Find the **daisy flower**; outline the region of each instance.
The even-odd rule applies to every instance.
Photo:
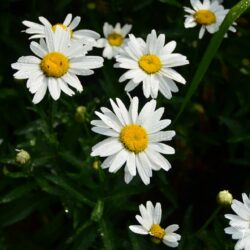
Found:
[[[103,53],[103,57],[105,57],[109,59],[113,58],[117,54],[119,50],[125,43],[127,39],[125,39],[126,36],[130,31],[133,25],[125,24],[122,28],[119,22],[114,27],[108,23],[104,23],[103,30],[103,31],[105,38],[100,38],[97,42],[97,47],[102,48],[104,48]]]
[[[28,29],[24,30],[25,33],[33,35],[28,39],[43,38],[45,37],[45,26],[49,26],[55,33],[56,27],[58,27],[59,26],[65,30],[71,31],[70,32],[72,41],[73,40],[80,40],[85,44],[89,45],[89,49],[92,49],[96,42],[96,40],[100,38],[99,34],[91,30],[84,29],[80,30],[75,30],[75,29],[79,24],[81,20],[82,19],[78,16],[77,16],[73,18],[72,14],[68,14],[63,22],[64,23],[57,23],[53,25],[45,18],[43,17],[39,17],[39,22],[40,20],[41,24],[32,22],[30,21],[26,21],[26,20],[22,22],[27,28]]]
[[[198,25],[202,25],[201,26],[199,33],[199,40],[203,37],[206,30],[211,34],[217,32],[220,26],[223,21],[229,10],[224,8],[221,4],[222,1],[216,0],[204,0],[203,3],[198,0],[190,0],[192,5],[193,9],[192,9],[188,7],[184,7],[184,11],[188,13],[185,17],[186,18],[184,24],[185,28],[192,28]],[[237,30],[232,26],[228,29],[233,32]],[[235,25],[236,23],[232,24]]]
[[[150,177],[152,177],[152,170],[159,170],[162,168],[167,172],[171,167],[170,163],[160,154],[174,154],[175,150],[171,147],[161,142],[170,141],[175,134],[175,131],[160,131],[168,126],[171,122],[169,119],[160,120],[164,112],[164,108],[156,109],[156,101],[152,100],[146,104],[138,114],[138,107],[139,101],[137,97],[134,97],[131,101],[129,109],[128,111],[125,106],[119,98],[116,98],[116,104],[111,98],[110,100],[113,111],[107,108],[101,108],[102,113],[100,112],[94,112],[101,120],[94,120],[90,123],[93,125],[92,131],[110,137],[95,145],[92,149],[91,156],[107,157],[102,164],[102,168],[109,168],[109,172],[113,173],[117,172],[125,163],[125,182],[129,183],[136,174],[137,172],[146,186],[150,183]]]
[[[232,239],[237,240],[238,240],[235,246],[235,250],[244,250],[242,249],[249,250],[250,248],[250,200],[248,196],[244,193],[242,195],[243,203],[235,199],[233,201],[231,207],[236,214],[237,215],[231,214],[226,214],[225,217],[231,221],[229,223],[230,227],[225,228],[225,233],[230,234],[232,235]]]
[[[154,207],[151,201],[147,201],[146,205],[145,207],[142,203],[139,207],[140,213],[142,215],[137,215],[135,216],[136,220],[141,224],[139,225],[133,225],[129,226],[129,229],[135,233],[145,235],[149,235],[153,237],[154,237],[154,239],[162,241],[164,244],[170,247],[177,247],[179,243],[180,242],[178,242],[181,238],[180,234],[174,233],[179,227],[176,223],[165,228],[165,229],[160,226],[161,219],[162,213],[161,205],[158,201]]]
[[[51,96],[56,101],[60,96],[61,91],[72,97],[74,92],[69,86],[74,88],[80,92],[84,89],[76,75],[90,75],[94,73],[91,69],[100,68],[103,64],[103,58],[96,56],[85,56],[86,52],[83,48],[82,44],[78,42],[70,42],[70,32],[65,30],[58,26],[54,32],[48,27],[45,28],[45,40],[41,38],[40,43],[35,42],[31,42],[30,47],[35,56],[23,56],[19,58],[17,62],[12,64],[12,68],[18,70],[13,76],[17,79],[27,79],[27,87],[32,94],[34,94],[33,103],[38,104],[43,98],[48,88]]]
[[[143,91],[145,97],[149,97],[156,98],[159,90],[169,100],[172,96],[172,92],[177,92],[178,88],[174,81],[176,81],[185,84],[185,79],[171,67],[181,66],[189,63],[185,56],[173,52],[176,46],[176,41],[171,41],[165,45],[165,35],[161,34],[157,37],[155,30],[153,30],[147,37],[146,43],[144,40],[135,38],[134,35],[130,34],[128,43],[119,53],[116,57],[117,62],[114,66],[129,70],[120,77],[119,82],[129,80],[125,87],[125,91],[129,92],[142,83]]]

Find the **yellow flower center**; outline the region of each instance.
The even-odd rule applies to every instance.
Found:
[[[162,228],[161,227],[159,224],[153,224],[150,229],[149,231],[152,235],[153,236],[158,239],[162,240],[166,234],[165,230]]]
[[[54,33],[56,31],[56,27],[59,26],[66,31],[69,30],[70,30],[71,38],[73,37],[73,32],[70,28],[63,24],[59,23],[58,23],[54,25],[50,28],[53,30]]]
[[[197,11],[194,15],[194,19],[195,17],[196,22],[202,25],[208,25],[212,24],[216,22],[216,17],[214,13],[212,11],[208,10],[201,10]]]
[[[148,55],[144,55],[139,59],[138,63],[140,68],[146,72],[148,74],[152,74],[156,73],[160,70],[162,66],[161,61],[159,57],[155,55],[147,54]]]
[[[70,65],[70,61],[69,60],[66,56],[59,52],[52,52],[48,54],[41,60],[40,65],[41,70],[43,71],[46,76],[50,77],[54,77],[58,78],[64,75],[68,70]]]
[[[148,144],[148,136],[145,129],[142,127],[138,125],[134,124],[131,124],[126,126],[121,130],[120,135],[120,140],[126,149],[130,151],[135,153],[139,153],[143,151],[147,148]]]
[[[114,32],[114,33],[109,34],[107,39],[110,45],[113,46],[120,46],[123,42],[124,38],[119,34]]]

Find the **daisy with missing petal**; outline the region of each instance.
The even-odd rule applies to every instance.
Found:
[[[48,88],[51,95],[54,100],[57,100],[60,96],[61,91],[70,96],[74,95],[74,91],[69,87],[73,87],[80,92],[84,89],[76,75],[89,75],[93,74],[92,69],[98,68],[103,65],[103,58],[96,56],[85,56],[86,52],[83,48],[82,44],[78,42],[70,42],[70,32],[65,30],[58,26],[54,32],[48,27],[45,28],[45,40],[41,39],[40,44],[36,42],[31,42],[30,47],[35,56],[24,56],[19,58],[17,62],[12,64],[12,68],[19,70],[13,75],[17,79],[27,79],[27,87],[32,94],[34,94],[33,103],[37,104],[42,100]]]
[[[180,227],[176,224],[171,225],[164,229],[160,225],[162,213],[161,204],[157,202],[155,206],[154,207],[151,201],[147,201],[146,205],[145,207],[142,203],[139,207],[140,213],[140,215],[136,215],[136,220],[141,224],[139,225],[133,225],[129,226],[129,229],[135,233],[145,235],[149,235],[153,237],[157,240],[161,241],[166,245],[173,248],[178,246],[179,242],[178,242],[181,238],[180,234],[174,233],[174,232]]]
[[[171,41],[165,45],[165,35],[161,34],[157,37],[155,30],[153,30],[147,37],[146,43],[141,39],[134,38],[134,35],[130,34],[128,43],[119,53],[116,57],[117,62],[114,66],[129,70],[120,77],[119,82],[129,80],[124,89],[129,92],[142,83],[143,91],[145,97],[157,98],[159,90],[168,100],[172,97],[172,92],[177,92],[178,88],[174,81],[184,84],[186,82],[184,78],[172,68],[184,65],[189,63],[185,56],[173,52],[176,46],[176,41]]]
[[[42,38],[46,37],[45,36],[45,26],[46,26],[50,27],[55,33],[56,27],[58,27],[59,26],[65,30],[71,31],[70,32],[72,41],[73,40],[80,40],[85,44],[89,46],[89,49],[92,49],[96,42],[96,40],[100,38],[99,34],[91,30],[84,29],[80,30],[75,30],[75,29],[79,24],[81,20],[82,19],[78,16],[72,19],[72,14],[68,14],[63,22],[64,23],[57,23],[53,25],[45,18],[43,17],[39,17],[39,20],[42,24],[35,23],[30,21],[26,21],[26,20],[22,22],[27,28],[27,29],[23,31],[28,34],[32,34],[29,39]]]
[[[103,57],[105,57],[109,59],[113,58],[118,52],[120,48],[124,45],[126,41],[125,37],[130,31],[133,25],[125,24],[122,28],[119,22],[114,27],[108,23],[104,23],[103,30],[103,31],[105,38],[102,38],[97,41],[97,47],[102,48],[104,48],[103,53]]]
[[[152,170],[159,170],[162,168],[167,172],[171,167],[170,163],[160,154],[175,154],[175,149],[161,142],[171,140],[175,133],[175,131],[160,131],[168,126],[171,122],[169,119],[160,120],[164,112],[164,108],[156,109],[156,101],[152,100],[146,104],[138,114],[138,108],[139,102],[137,97],[134,97],[131,101],[129,109],[128,111],[120,99],[116,98],[116,104],[111,98],[110,100],[113,111],[107,108],[101,108],[102,113],[100,112],[95,112],[100,119],[101,120],[94,120],[90,123],[93,125],[92,131],[110,137],[95,145],[92,149],[91,156],[107,157],[101,165],[102,168],[109,168],[109,172],[113,173],[117,172],[125,163],[125,182],[129,183],[138,171],[138,173],[142,180],[147,186],[150,182],[150,178],[152,175]]]
[[[232,235],[232,239],[237,240],[238,240],[235,246],[235,250],[244,250],[242,249],[249,250],[250,248],[250,200],[248,196],[244,193],[242,195],[243,203],[239,201],[234,199],[232,203],[231,207],[236,214],[237,215],[231,214],[226,214],[225,217],[230,220],[229,225],[230,223],[230,227],[225,228],[225,233],[230,234]]]
[[[192,9],[188,7],[184,7],[185,12],[189,13],[185,16],[185,22],[184,24],[185,28],[192,28],[198,25],[202,26],[201,27],[199,33],[199,40],[203,37],[206,30],[210,33],[214,33],[217,32],[220,26],[223,21],[229,10],[224,8],[220,3],[222,2],[218,0],[204,0],[203,3],[198,0],[191,0]],[[233,32],[237,30],[232,26],[228,29]]]

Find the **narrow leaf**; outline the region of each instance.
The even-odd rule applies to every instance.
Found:
[[[199,85],[205,74],[213,58],[214,58],[223,39],[225,34],[236,19],[250,7],[250,0],[242,0],[236,4],[228,13],[220,27],[219,31],[214,35],[209,44],[204,55],[192,80],[189,88],[181,107],[173,123],[174,125],[184,110]]]

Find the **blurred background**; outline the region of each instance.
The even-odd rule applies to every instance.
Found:
[[[90,157],[91,147],[104,138],[91,132],[90,121],[95,118],[94,111],[102,106],[110,107],[108,99],[118,97],[128,104],[130,100],[124,92],[124,83],[117,82],[123,70],[113,68],[114,60],[105,59],[104,67],[96,70],[94,75],[80,78],[85,91],[73,97],[63,95],[56,103],[47,95],[39,105],[32,105],[32,96],[26,88],[26,81],[15,80],[10,65],[21,56],[30,55],[28,35],[20,32],[26,28],[21,24],[23,20],[38,22],[38,16],[44,16],[53,24],[62,22],[69,12],[76,16],[81,16],[82,20],[77,29],[91,29],[97,32],[103,37],[103,23],[107,22],[114,26],[117,22],[133,24],[131,33],[143,38],[153,29],[166,35],[167,42],[173,40],[177,41],[176,52],[186,55],[191,64],[177,69],[188,82],[185,86],[178,85],[181,90],[169,101],[162,96],[158,96],[158,106],[165,106],[165,117],[174,120],[180,108],[193,76],[212,36],[207,33],[202,40],[198,40],[198,28],[185,30],[183,6],[190,6],[189,1],[166,0],[121,0],[115,1],[45,0],[41,1],[1,0],[0,7],[0,42],[1,46],[0,63],[0,249],[22,250],[63,249],[168,249],[164,244],[157,245],[148,238],[129,232],[128,226],[136,223],[134,216],[138,213],[138,206],[148,200],[161,202],[163,210],[162,226],[176,223],[180,225],[179,233],[183,236],[178,249],[211,250],[234,249],[234,242],[223,232],[228,223],[224,218],[224,213],[232,213],[229,207],[217,211],[216,194],[220,191],[226,189],[230,191],[236,199],[241,199],[241,193],[250,193],[250,97],[250,52],[249,48],[250,32],[250,12],[245,12],[237,21],[237,32],[229,34],[220,47],[197,91],[179,119],[171,128],[175,130],[177,135],[171,143],[177,153],[169,158],[173,168],[168,172],[161,171],[155,172],[150,185],[145,186],[137,176],[128,186],[123,181],[123,169],[114,175],[100,169],[100,159]],[[30,153],[31,159],[27,164],[18,164],[15,159],[17,153],[16,149],[23,149]],[[146,102],[140,85],[130,95],[142,97],[141,105]],[[224,8],[231,8],[236,1],[231,0],[223,2]],[[216,210],[216,214],[207,227],[201,228]],[[95,49],[88,54],[95,55],[102,55],[102,49]],[[84,106],[79,112],[78,106]]]

